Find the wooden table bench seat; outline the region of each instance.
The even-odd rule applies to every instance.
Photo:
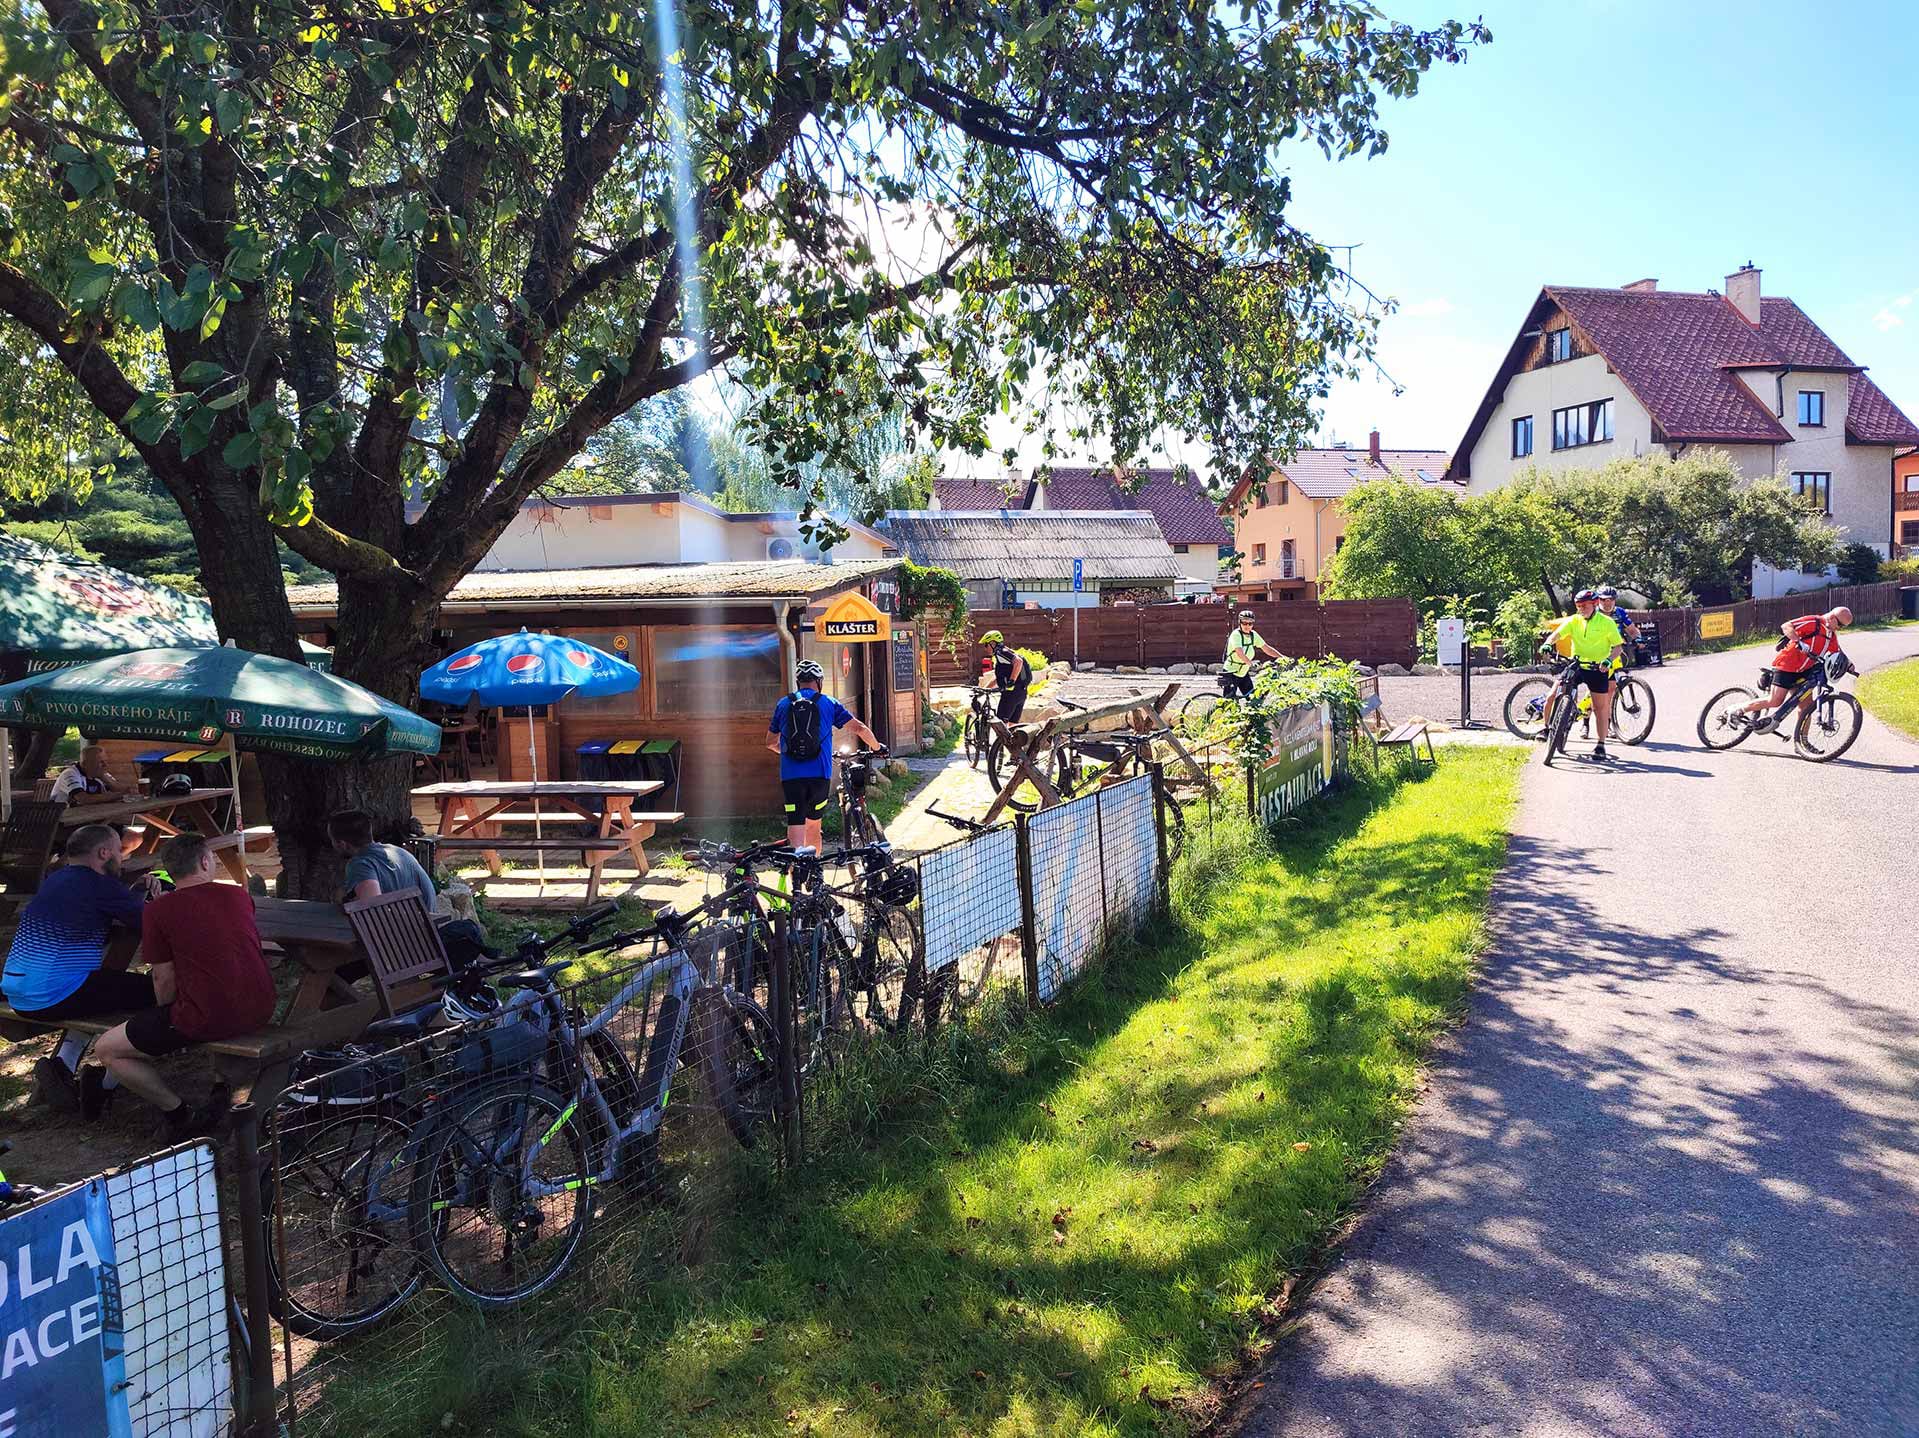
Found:
[[[625,851],[629,846],[626,840],[593,837],[547,838],[496,836],[492,837],[452,837],[435,839],[434,843],[437,850],[499,851],[531,850],[550,851],[563,850],[614,853]]]

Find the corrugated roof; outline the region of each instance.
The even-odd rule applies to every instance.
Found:
[[[1381,462],[1375,466],[1367,448],[1315,448],[1303,449],[1277,467],[1276,474],[1290,481],[1304,496],[1317,499],[1334,499],[1344,496],[1363,483],[1384,478],[1398,477],[1430,486],[1437,485],[1463,489],[1463,485],[1442,479],[1451,457],[1446,450],[1381,449]]]
[[[915,563],[949,568],[966,580],[1001,578],[1013,581],[1071,579],[1074,559],[1081,559],[1087,580],[1158,584],[1176,581],[1182,573],[1153,515],[1143,511],[937,511],[890,511],[882,524]]]
[[[1143,510],[1153,514],[1167,543],[1229,545],[1232,538],[1198,480],[1169,469],[1150,469],[1120,477],[1108,468],[1054,468],[1041,489],[1040,504],[1045,510],[1108,511]]]
[[[633,601],[810,598],[898,568],[897,559],[875,558],[823,566],[795,560],[471,573],[456,584],[446,603],[533,604],[554,601]],[[290,587],[287,595],[296,613],[334,610],[337,604],[337,587],[331,583]]]

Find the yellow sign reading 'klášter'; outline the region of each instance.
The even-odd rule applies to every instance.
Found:
[[[831,602],[815,621],[815,634],[819,640],[848,643],[889,641],[891,637],[890,621],[887,615],[856,591],[849,591]]]

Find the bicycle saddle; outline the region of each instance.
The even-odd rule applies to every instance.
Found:
[[[373,1022],[363,1031],[362,1038],[399,1039],[406,1040],[416,1038],[425,1032],[442,1013],[441,1001],[436,999],[430,1003],[391,1017]]]
[[[511,989],[544,989],[552,986],[554,980],[559,973],[572,966],[573,960],[563,959],[539,966],[494,977],[491,982],[500,987]]]

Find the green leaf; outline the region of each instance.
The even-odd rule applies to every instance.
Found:
[[[190,458],[205,448],[210,440],[218,418],[204,407],[197,407],[182,421],[179,434],[180,452],[182,458]]]
[[[204,360],[190,362],[181,372],[180,383],[187,388],[198,390],[224,377],[227,372],[224,366],[215,362]]]
[[[207,307],[198,330],[200,338],[204,340],[218,330],[228,302],[224,295],[213,300]]]
[[[77,271],[69,289],[70,296],[79,306],[90,307],[106,297],[118,275],[116,267],[109,264],[90,263]]]
[[[251,431],[243,431],[230,439],[222,450],[222,460],[230,467],[236,469],[250,468],[258,462],[262,451],[259,437]]]
[[[249,110],[248,99],[244,91],[236,86],[222,89],[214,100],[214,114],[222,135],[235,136],[243,127]]]
[[[205,402],[207,409],[214,411],[223,411],[229,409],[242,402],[248,397],[249,385],[243,381],[232,390]]]
[[[417,136],[418,125],[411,112],[404,103],[396,103],[387,114],[386,122],[395,139],[402,143],[410,143]]]
[[[156,333],[161,327],[161,317],[150,292],[142,285],[130,282],[121,286],[116,293],[114,308],[120,319],[135,326],[146,333]]]

